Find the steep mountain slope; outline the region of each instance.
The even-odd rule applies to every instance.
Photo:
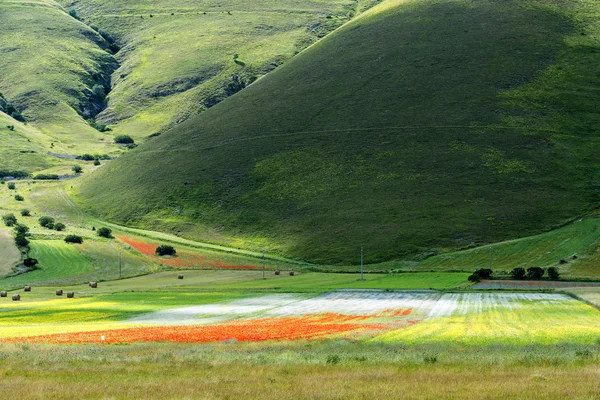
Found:
[[[422,257],[432,253],[539,233],[600,207],[600,117],[597,106],[600,96],[600,4],[586,0],[568,2],[527,0],[387,1],[324,39],[250,87],[165,135],[154,139],[84,180],[76,188],[79,201],[98,215],[133,225],[158,227],[195,238],[257,249],[266,248],[307,260],[338,263],[356,261],[359,247],[365,247],[366,262]]]
[[[65,7],[76,11],[79,17],[91,26],[98,27],[104,36],[122,49],[116,54],[122,66],[115,72],[107,109],[97,117],[100,122],[110,125],[116,134],[123,133],[139,139],[164,131],[226,98],[278,66],[317,38],[324,35],[356,14],[381,0],[257,0],[249,1],[227,0],[217,2],[204,0],[168,0],[158,1],[136,0],[81,0],[61,2]]]
[[[48,143],[37,143],[44,146],[54,143],[53,149],[46,147],[48,151],[78,154],[95,151],[105,153],[111,151],[110,138],[91,127],[84,119],[92,117],[102,109],[102,100],[95,97],[92,91],[94,85],[99,85],[107,90],[110,88],[110,76],[117,63],[108,51],[108,43],[97,33],[71,16],[53,0],[32,0],[28,1],[0,1],[0,90],[7,102],[19,111],[24,117],[49,138]]]

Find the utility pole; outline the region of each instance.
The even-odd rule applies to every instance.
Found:
[[[360,279],[361,281],[364,280],[363,275],[363,247],[361,247],[360,258]]]
[[[121,253],[122,251],[121,247],[119,247],[119,279],[122,279],[122,257]]]
[[[263,249],[262,254],[262,278],[263,280],[266,279],[265,276],[265,253]]]
[[[490,242],[489,249],[489,267],[490,271],[492,269],[493,257],[492,249],[492,245]]]

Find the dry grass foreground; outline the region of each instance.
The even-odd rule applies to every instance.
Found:
[[[0,368],[0,392],[5,393],[19,393],[20,397],[33,399],[138,398],[182,399],[186,398],[221,399],[359,399],[373,398],[382,399],[566,399],[597,399],[600,395],[600,367],[591,365],[568,367],[546,366],[533,368],[517,367],[488,367],[483,376],[480,367],[457,368],[433,365],[410,368],[387,365],[371,365],[367,368],[345,365],[293,366],[277,365],[257,366],[241,363],[218,365],[176,362],[171,360],[150,364],[123,361],[107,362],[93,360],[85,363],[40,364],[24,366],[14,362],[4,363]]]

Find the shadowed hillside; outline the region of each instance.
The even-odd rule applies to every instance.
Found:
[[[598,164],[600,117],[597,111],[600,79],[599,4],[589,1],[558,2],[538,1],[389,1],[330,35],[257,83],[162,137],[155,138],[77,185],[79,201],[100,216],[138,226],[160,228],[203,240],[256,249],[269,248],[298,258],[321,262],[354,262],[362,245],[368,262],[419,257],[438,252],[538,233],[593,210],[600,205],[600,168]]]

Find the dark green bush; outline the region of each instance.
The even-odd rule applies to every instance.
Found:
[[[29,209],[24,209],[22,210],[21,211],[21,215],[24,216],[30,216],[31,214]]]
[[[15,243],[17,247],[27,247],[29,244],[30,243],[28,239],[23,235],[17,235],[15,238]]]
[[[64,240],[65,242],[70,243],[75,243],[79,244],[83,243],[83,239],[81,236],[75,235],[67,235]]]
[[[171,246],[167,245],[159,245],[156,249],[156,254],[158,254],[160,256],[170,255],[174,255],[176,254],[176,250]]]
[[[14,182],[9,182],[7,186],[8,189],[11,190],[15,190],[16,188],[16,186]]]
[[[34,177],[34,180],[59,180],[59,176],[55,174],[39,174]]]
[[[16,201],[24,201],[24,197],[22,195],[18,194],[17,193],[14,197]]]
[[[55,224],[54,225],[53,229],[57,231],[63,231],[66,227],[66,225],[60,222]]]
[[[53,226],[54,222],[54,218],[53,218],[49,216],[43,216],[38,219],[40,226],[44,227],[48,227],[48,225],[52,224]]]
[[[11,213],[11,214],[2,215],[4,216],[2,218],[6,226],[10,227],[15,225],[17,223],[17,219],[14,214]]]
[[[98,236],[108,238],[113,238],[111,229],[106,227],[102,227],[97,230]]]
[[[128,135],[117,135],[115,138],[115,143],[120,144],[133,144],[134,142],[134,140]]]
[[[29,268],[34,267],[39,263],[37,259],[31,258],[26,258],[23,262],[24,265]]]
[[[527,269],[526,279],[536,280],[540,280],[543,277],[544,273],[544,269],[540,267],[532,267]]]
[[[547,271],[547,273],[550,279],[553,280],[559,280],[560,276],[560,274],[558,268],[554,267],[549,267]]]
[[[511,277],[514,279],[521,280],[525,278],[526,272],[524,268],[520,267],[515,267],[510,273]]]
[[[30,230],[28,226],[21,224],[16,224],[14,229],[18,236],[19,235],[26,235],[29,231]]]
[[[82,172],[83,170],[81,166],[76,165],[72,167],[72,171],[77,174],[83,173]]]

